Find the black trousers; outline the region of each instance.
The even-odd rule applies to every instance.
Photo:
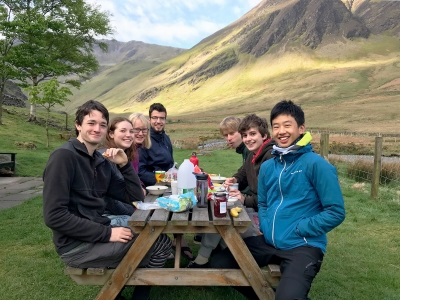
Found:
[[[309,246],[303,246],[287,250],[279,250],[266,243],[263,235],[245,238],[244,241],[258,264],[261,267],[271,264],[276,264],[280,265],[281,276],[279,284],[276,290],[276,294],[275,299],[281,300],[296,299],[308,299],[308,294],[310,290],[312,282],[320,270],[324,255],[320,248]],[[210,262],[212,268],[240,268],[228,248],[223,250],[212,254]],[[239,287],[235,288],[250,299],[254,299],[255,294],[250,287]]]

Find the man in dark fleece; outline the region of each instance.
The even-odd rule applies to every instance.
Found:
[[[116,268],[134,242],[137,235],[133,233],[131,229],[126,227],[111,227],[109,217],[103,216],[106,206],[105,197],[110,197],[128,203],[144,199],[143,193],[138,176],[129,162],[126,153],[121,148],[109,148],[102,154],[96,150],[105,137],[108,129],[109,115],[108,110],[100,102],[89,100],[77,109],[75,123],[77,138],[73,138],[54,151],[50,156],[43,174],[44,185],[43,194],[43,213],[45,224],[53,231],[53,241],[57,252],[66,265],[80,268],[99,267]],[[150,286],[136,286],[133,295],[133,299],[148,299]],[[161,245],[157,241],[140,263],[139,267],[148,267],[152,253],[157,245]],[[110,164],[115,164],[119,170],[119,175]]]

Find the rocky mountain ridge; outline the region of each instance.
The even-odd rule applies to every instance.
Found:
[[[381,128],[393,133],[399,131],[399,63],[400,1],[349,0],[265,0],[236,21],[204,39],[187,51],[161,46],[147,46],[157,48],[158,53],[152,56],[143,43],[134,41],[126,43],[109,41],[109,54],[95,52],[102,69],[75,93],[64,111],[71,113],[86,99],[92,97],[106,104],[112,113],[124,114],[146,110],[144,106],[156,101],[165,102],[168,110],[174,117],[203,117],[214,114],[219,117],[227,115],[233,107],[237,115],[256,111],[267,113],[271,102],[285,97],[307,102],[311,121],[323,129],[333,129],[354,130],[363,122],[376,118]],[[325,114],[329,109],[335,121],[320,121],[314,112],[321,113]],[[157,58],[157,54],[166,54],[165,58]]]

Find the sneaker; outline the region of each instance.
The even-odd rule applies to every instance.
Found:
[[[197,245],[201,244],[202,235],[200,234],[196,234],[193,239],[194,244],[199,244]]]
[[[191,263],[190,261],[186,268],[209,268],[210,266],[209,262],[208,262],[205,264],[200,265],[200,264],[195,263],[195,261],[191,261]]]

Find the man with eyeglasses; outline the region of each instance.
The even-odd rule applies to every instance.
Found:
[[[145,186],[156,185],[155,171],[168,171],[174,164],[172,143],[169,137],[165,132],[165,128],[167,113],[166,109],[162,103],[153,103],[149,109],[149,114],[151,130],[150,131],[151,144],[150,148],[139,148],[139,168],[138,173],[141,180]]]
[[[154,103],[149,107],[151,145],[149,149],[145,148],[141,148],[139,151],[139,168],[138,172],[140,180],[147,186],[156,185],[155,171],[167,171],[174,166],[173,151],[171,140],[165,131],[165,127],[167,115],[166,108],[160,103]],[[190,261],[194,259],[191,249],[183,238],[181,250],[182,255]]]

